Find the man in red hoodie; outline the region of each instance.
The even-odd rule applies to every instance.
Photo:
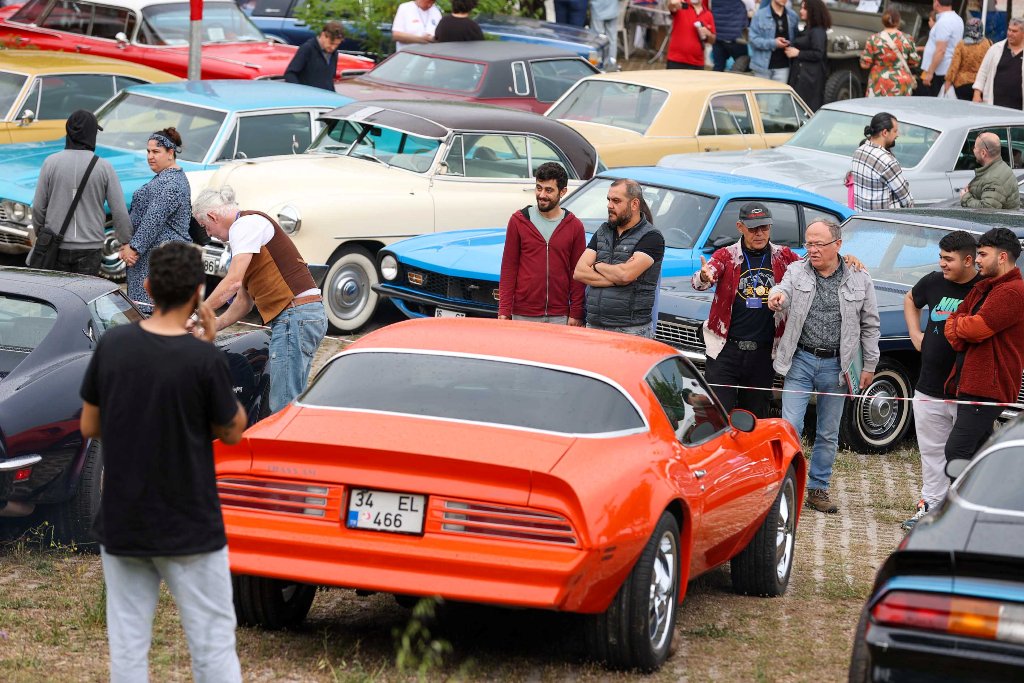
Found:
[[[583,225],[577,217],[559,205],[567,190],[568,177],[564,168],[556,162],[546,162],[536,169],[536,207],[528,206],[512,215],[508,224],[499,281],[499,318],[581,326],[583,322],[585,286],[572,278],[575,266],[586,247]]]
[[[946,389],[950,394],[954,388],[958,400],[985,402],[1014,403],[1017,398],[1024,369],[1024,280],[1015,262],[1021,253],[1021,245],[1015,234],[1007,228],[994,228],[979,237],[977,263],[983,279],[978,282],[946,323],[944,333],[957,355]],[[957,415],[945,447],[946,461],[972,458],[983,443],[993,433],[993,422],[1004,409],[998,406],[962,404],[957,405]]]

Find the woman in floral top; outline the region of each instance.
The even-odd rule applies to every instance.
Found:
[[[149,258],[151,250],[167,241],[180,241],[191,242],[189,227],[191,211],[190,186],[184,172],[176,163],[177,155],[181,150],[182,139],[174,127],[152,133],[147,144],[147,158],[150,168],[156,173],[155,177],[136,191],[132,197],[130,213],[133,229],[131,239],[121,247],[120,254],[127,266],[127,293],[130,299],[138,303],[143,312],[152,312],[152,302],[142,284],[148,276]]]
[[[911,70],[920,64],[920,56],[912,38],[898,29],[902,20],[898,10],[891,8],[884,12],[882,16],[883,30],[869,37],[860,59],[860,66],[865,69],[870,69],[866,94],[868,97],[905,96],[910,95],[915,85],[915,79]]]

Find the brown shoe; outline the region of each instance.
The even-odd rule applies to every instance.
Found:
[[[809,489],[805,505],[807,507],[825,513],[838,513],[838,508],[830,499],[829,494],[827,489]]]

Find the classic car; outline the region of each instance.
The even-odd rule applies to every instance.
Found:
[[[521,16],[482,14],[473,17],[488,39],[531,44],[557,48],[573,52],[596,66],[603,66],[606,62],[609,43],[608,37],[586,28],[554,23]],[[306,23],[295,17],[296,12],[305,4],[305,0],[237,0],[240,8],[249,15],[253,22],[263,33],[293,45],[301,45],[316,34]],[[345,36],[340,49],[351,52],[359,52],[365,49],[362,38],[353,22],[342,19],[345,30]],[[377,28],[389,41],[391,36],[391,23],[381,23]]]
[[[608,73],[591,76],[577,82],[545,114],[575,128],[596,146],[602,159],[609,167],[643,165],[654,165],[667,154],[773,148],[785,142],[811,118],[811,112],[789,85],[735,73],[680,70],[655,70]]]
[[[599,164],[595,148],[571,128],[534,113],[476,104],[433,101],[373,101],[352,103],[321,117],[327,126],[305,156],[226,164],[210,181],[210,187],[233,186],[240,205],[272,215],[288,233],[322,286],[328,319],[333,330],[352,331],[369,321],[378,306],[376,254],[382,247],[412,235],[491,225],[533,200],[535,168],[546,161],[560,162],[566,169],[573,189],[592,176]],[[208,274],[221,277],[226,273],[231,254],[216,241],[203,249]]]
[[[713,173],[700,173],[654,168],[620,168],[603,172],[568,197],[562,205],[581,219],[590,234],[607,219],[607,190],[616,178],[633,178],[642,185],[656,225],[665,237],[666,248],[661,277],[688,275],[700,268],[700,258],[718,246],[735,241],[739,207],[750,200],[760,201],[770,208],[775,219],[774,240],[798,249],[802,241],[803,225],[820,214],[841,222],[851,211],[821,196],[765,181],[736,178]],[[408,317],[497,316],[499,275],[506,230],[502,227],[419,236],[390,245],[380,253],[379,266],[383,282],[374,289],[391,300]],[[520,203],[534,203],[525,196]]]
[[[65,136],[65,122],[70,113],[79,109],[93,111],[125,87],[148,83],[174,81],[179,80],[166,72],[120,60],[73,53],[44,53],[26,50],[1,50],[0,55],[0,144],[56,139]]]
[[[434,99],[485,103],[535,112],[541,114],[570,87],[581,78],[598,73],[598,69],[577,55],[557,48],[493,41],[475,41],[414,45],[394,54],[368,72],[337,85],[338,92],[358,100],[391,98],[416,100]]]
[[[861,391],[863,398],[848,399],[840,430],[840,441],[859,453],[891,452],[912,430],[912,411],[910,402],[920,367],[920,355],[910,341],[903,312],[903,301],[907,292],[925,275],[938,269],[939,240],[951,230],[964,230],[977,236],[995,226],[1009,227],[1024,239],[1024,215],[998,211],[925,208],[856,214],[843,224],[843,254],[854,254],[863,261],[873,277],[881,321],[880,360],[872,383]],[[702,326],[710,311],[713,291],[694,292],[688,277],[662,282],[655,338],[678,348],[702,370],[706,360]],[[1005,411],[1003,418],[1012,416],[1014,411]],[[781,377],[776,377],[776,386],[781,386]],[[1024,403],[1023,389],[1018,401]],[[1024,256],[1018,264],[1024,266]]]
[[[888,681],[942,681],[950,683],[992,683],[1024,679],[1024,489],[1019,485],[1024,475],[1024,418],[1019,417],[997,432],[971,460],[954,460],[947,464],[946,473],[956,478],[942,504],[926,515],[881,566],[860,618],[855,635],[849,672],[849,683],[870,683]]]
[[[96,113],[103,130],[98,133],[96,153],[112,163],[129,202],[134,191],[154,176],[146,160],[146,141],[152,132],[172,125],[182,132],[184,145],[177,163],[188,173],[194,193],[201,189],[212,170],[228,160],[303,152],[322,128],[317,116],[351,100],[326,90],[280,82],[227,80],[155,84],[126,88]],[[46,157],[64,148],[63,140],[0,146],[0,251],[4,253],[27,253],[32,219],[31,208],[40,169]],[[100,274],[119,280],[124,277],[124,265],[116,252],[120,246],[109,224]]]
[[[187,77],[190,22],[190,3],[186,0],[28,0],[18,10],[0,20],[0,41],[8,47],[63,51],[70,50],[130,61],[159,69],[180,77]],[[201,78],[212,79],[224,78],[245,79],[281,78],[297,48],[268,40],[230,0],[203,2]],[[336,77],[361,73],[372,67],[373,61],[360,56],[340,55]]]
[[[98,440],[83,439],[78,426],[82,403],[78,393],[91,353],[100,337],[110,328],[139,321],[143,316],[115,284],[95,277],[0,266],[0,432],[0,509],[5,517],[30,515],[37,506],[47,506],[45,513],[59,542],[89,547],[89,529],[98,507],[102,484],[103,464],[102,445]],[[236,396],[247,409],[250,425],[268,413],[269,378],[269,332],[261,330],[221,336],[216,343],[227,356]]]
[[[893,152],[903,168],[917,206],[931,204],[955,196],[973,177],[977,163],[972,151],[976,137],[982,132],[994,132],[1002,141],[1004,158],[1019,175],[1024,167],[1024,111],[941,98],[894,97],[885,99],[882,107],[876,98],[862,98],[825,104],[789,141],[775,149],[740,152],[721,152],[666,156],[658,164],[670,168],[715,171],[742,176],[770,179],[821,194],[843,203],[848,200],[844,179],[851,166],[851,155],[864,138],[864,128],[875,114],[883,110],[893,114],[899,123],[899,137]]]
[[[780,419],[757,420],[744,410],[727,415],[694,367],[672,348],[653,341],[602,331],[486,320],[418,320],[398,323],[370,333],[330,360],[303,395],[277,415],[247,430],[237,446],[215,445],[217,479],[229,546],[239,622],[275,628],[296,624],[308,613],[317,585],[517,607],[541,608],[583,614],[591,656],[618,668],[654,671],[671,653],[676,612],[690,579],[730,561],[733,589],[744,594],[778,596],[785,592],[793,565],[795,533],[807,467],[794,429]]]

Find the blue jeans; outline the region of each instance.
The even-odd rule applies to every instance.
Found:
[[[588,4],[587,0],[554,0],[554,6],[556,17],[556,23],[562,24],[583,27],[587,24],[587,14]],[[610,56],[614,59],[614,53]]]
[[[835,396],[818,396],[816,403],[816,436],[813,444],[809,477],[807,489],[828,489],[837,450],[839,430],[846,398]],[[846,387],[840,384],[840,363],[838,358],[819,358],[798,348],[794,355],[791,367],[784,380],[784,389],[791,390],[845,393]],[[798,433],[803,430],[804,418],[810,397],[808,393],[784,393],[782,401],[782,417],[796,428]]]
[[[276,413],[287,405],[305,389],[310,372],[313,357],[326,333],[327,323],[323,302],[314,302],[286,309],[271,321],[270,358],[270,411]]]
[[[586,328],[617,332],[637,336],[649,338],[654,338],[654,327],[653,322],[641,325],[617,327],[611,327],[588,323],[586,324]]]

